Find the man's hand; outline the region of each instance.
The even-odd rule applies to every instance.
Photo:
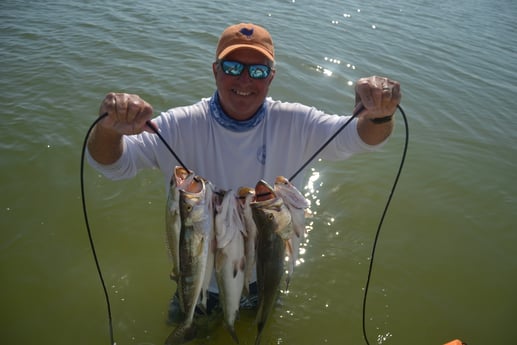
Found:
[[[362,78],[357,81],[355,89],[356,95],[356,102],[354,112],[362,105],[365,109],[358,115],[371,120],[378,118],[383,118],[394,114],[401,99],[400,84],[396,81],[383,77],[373,76],[366,78]]]
[[[392,132],[394,125],[392,117],[396,110],[401,98],[400,84],[397,82],[384,77],[373,76],[366,78],[362,78],[357,81],[355,89],[356,93],[356,101],[354,113],[359,112],[357,129],[360,136],[363,141],[368,144],[373,145],[379,144],[385,140]]]
[[[90,136],[88,142],[88,150],[92,157],[99,163],[108,165],[117,161],[121,156],[123,152],[123,135],[127,135],[138,134],[144,131],[153,132],[146,122],[151,119],[153,112],[151,105],[141,99],[138,95],[134,95],[121,93],[109,93],[102,102],[99,111],[99,115],[108,114],[95,127]]]
[[[151,105],[143,100],[137,95],[122,93],[108,93],[100,105],[99,115],[108,114],[99,124],[103,129],[114,131],[121,135],[127,135],[138,134],[144,131],[153,132],[145,123],[152,118],[153,113],[153,109]]]

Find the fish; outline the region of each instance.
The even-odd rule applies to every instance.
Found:
[[[293,231],[293,235],[288,241],[287,253],[288,261],[286,279],[286,290],[288,290],[291,276],[298,260],[300,244],[304,241],[306,236],[305,219],[305,215],[310,205],[309,201],[301,193],[288,179],[283,176],[278,176],[275,180],[274,187],[275,193],[282,198],[291,215]]]
[[[210,205],[211,209],[210,210],[212,218],[212,231],[209,238],[209,244],[207,260],[205,275],[203,281],[200,299],[198,306],[203,313],[207,314],[207,310],[208,290],[212,277],[214,270],[214,265],[216,245],[215,232],[215,215],[214,210],[215,204],[217,197],[217,191],[214,185],[208,180],[204,179],[205,186],[211,190],[210,202],[212,203]]]
[[[243,234],[244,228],[239,212],[236,196],[231,190],[225,192],[220,204],[216,205],[215,226],[215,234],[217,246],[215,256],[215,273],[220,295],[219,299],[222,306],[225,326],[236,343],[239,344],[238,338],[235,332],[234,324],[238,315],[245,276],[246,259],[245,255]]]
[[[269,315],[272,310],[278,294],[280,284],[284,271],[284,263],[286,243],[292,235],[291,215],[283,201],[266,181],[260,180],[255,187],[255,200],[251,203],[253,218],[257,227],[257,258],[256,262],[258,295],[259,303],[256,320],[257,324],[257,335],[255,341],[255,345],[259,345],[261,340],[261,336]]]
[[[168,250],[172,263],[172,269],[169,277],[177,283],[179,275],[179,247],[181,224],[179,204],[180,194],[180,189],[183,188],[191,183],[195,174],[186,170],[182,167],[176,165],[172,178],[171,178],[166,206],[166,211],[165,215],[166,221],[166,241]]]
[[[165,345],[173,345],[182,344],[191,340],[196,336],[196,329],[194,321],[194,315],[196,307],[203,292],[204,281],[208,263],[210,246],[213,240],[214,233],[213,200],[213,191],[211,185],[199,176],[195,176],[189,184],[179,189],[179,205],[181,224],[179,247],[179,266],[178,287],[179,303],[185,318],[171,333],[165,341]]]
[[[249,295],[249,287],[252,281],[256,265],[256,244],[257,228],[252,215],[251,203],[255,196],[255,192],[253,188],[247,187],[240,187],[237,192],[239,203],[239,212],[241,216],[245,231],[244,230],[245,238],[245,248],[246,264],[245,271],[244,290],[242,294]]]

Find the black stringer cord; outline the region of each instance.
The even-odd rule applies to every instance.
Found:
[[[85,199],[84,178],[84,165],[86,149],[89,136],[91,132],[97,123],[108,114],[103,114],[95,120],[88,130],[85,137],[83,144],[81,157],[80,172],[80,179],[81,191],[82,205],[84,217],[91,249],[95,262],[97,270],[98,275],[101,282],[105,297],[107,308],[109,327],[110,343],[111,345],[115,344],[114,340],[111,307],[108,293],[99,262],[96,252],[94,243],[91,231],[89,224],[86,203]]]
[[[392,187],[387,201],[384,208],[381,218],[379,222],[375,237],[373,243],[368,272],[367,278],[365,286],[362,310],[362,320],[363,336],[366,343],[370,345],[367,337],[366,326],[366,305],[368,292],[372,273],[375,253],[378,240],[381,228],[383,224],[384,219],[390,204],[405,162],[407,151],[409,139],[409,131],[407,119],[405,113],[400,105],[397,105],[398,108],[402,115],[404,121],[405,127],[405,139],[403,152],[399,168]]]

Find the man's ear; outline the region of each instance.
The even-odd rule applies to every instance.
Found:
[[[274,79],[276,70],[272,69],[274,70],[271,70],[270,78],[268,83],[268,87],[270,85],[273,80]]]

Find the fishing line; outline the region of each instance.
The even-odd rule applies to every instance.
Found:
[[[92,252],[96,266],[97,271],[104,293],[107,309],[109,328],[110,344],[117,344],[114,342],[113,329],[111,307],[108,293],[101,269],[98,258],[96,252],[94,243],[91,231],[89,224],[87,211],[85,199],[84,180],[84,161],[88,138],[95,125],[107,115],[107,112],[97,118],[92,124],[88,130],[85,137],[82,148],[81,160],[80,169],[80,179],[81,191],[82,205],[85,223]]]
[[[364,292],[362,310],[362,320],[363,336],[366,344],[370,345],[367,335],[366,328],[366,307],[367,299],[372,272],[373,268],[374,258],[378,241],[379,236],[384,220],[386,214],[390,204],[393,196],[406,159],[408,145],[409,139],[409,131],[407,118],[405,113],[401,106],[397,104],[397,108],[398,108],[403,118],[405,126],[405,138],[403,151],[399,167],[393,184],[388,198],[378,225],[372,247],[372,251],[371,253],[368,273]]]

